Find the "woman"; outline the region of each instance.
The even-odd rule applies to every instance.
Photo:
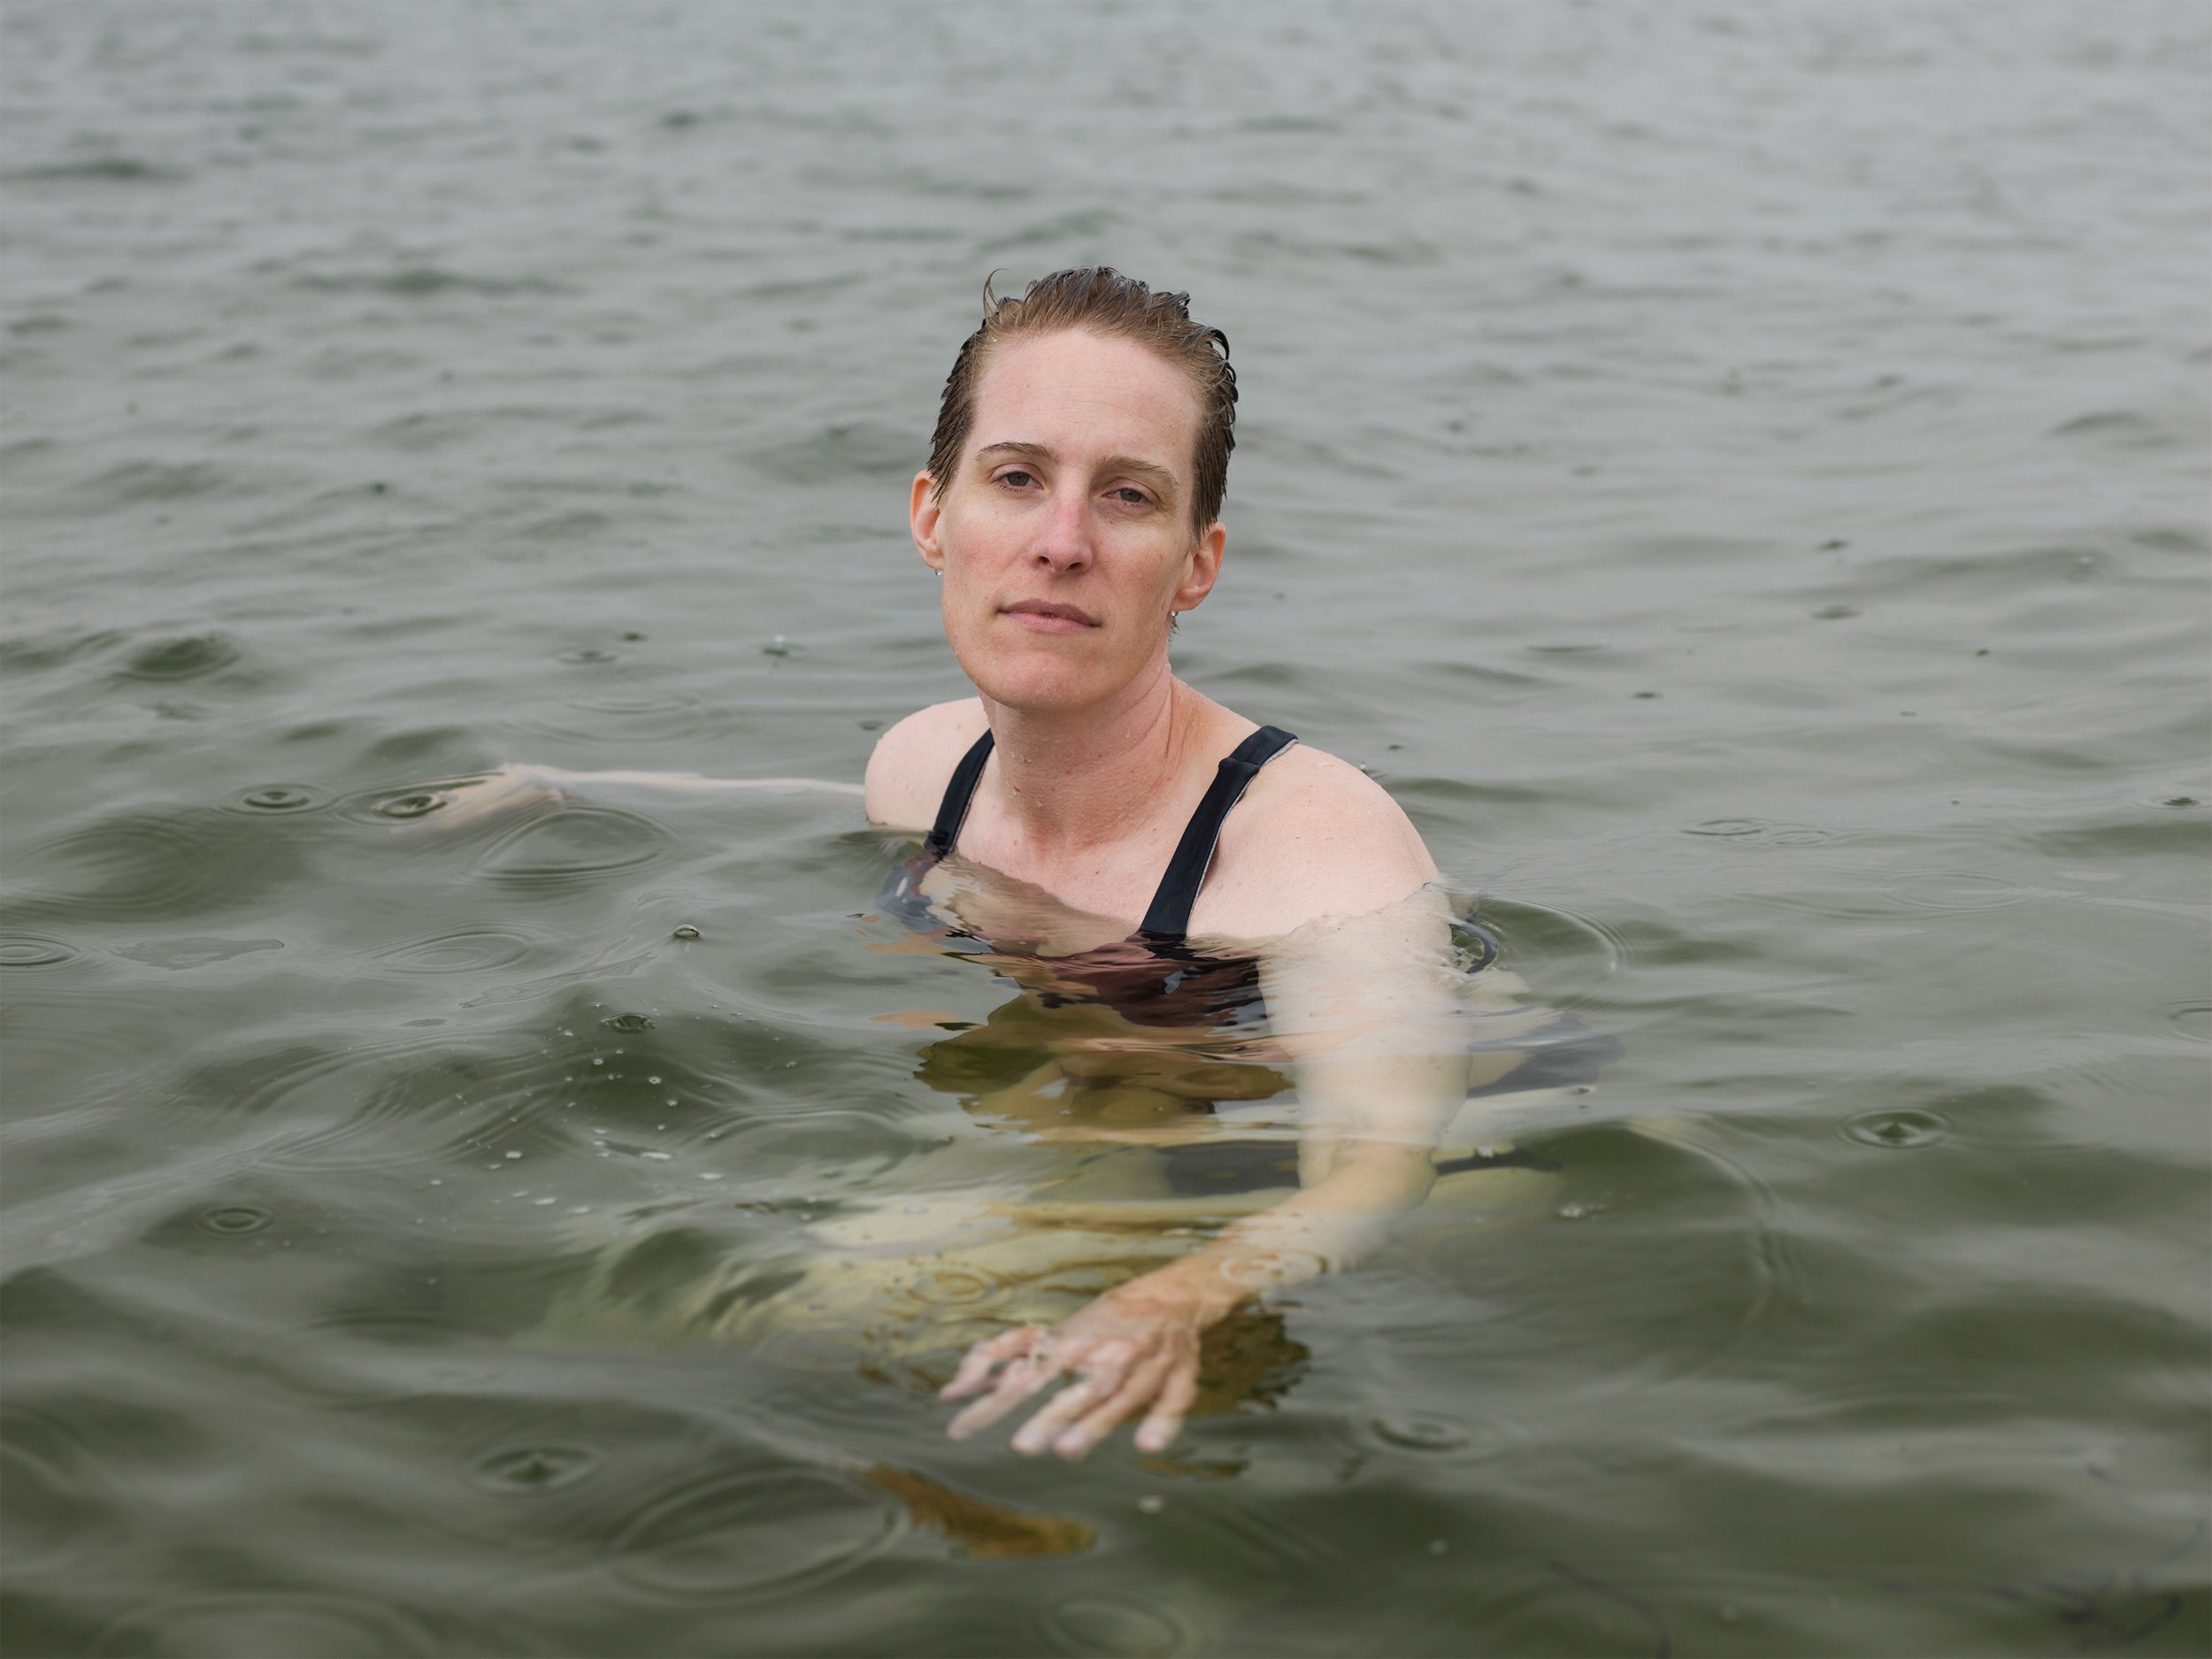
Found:
[[[1441,1170],[1494,1171],[1517,1155],[1435,1156],[1461,1107],[1522,1063],[1546,1014],[1517,1004],[1511,978],[1494,970],[1470,982],[1434,864],[1403,812],[1359,770],[1210,701],[1173,677],[1168,654],[1175,617],[1205,601],[1223,568],[1220,514],[1237,394],[1223,335],[1190,319],[1186,301],[1102,267],[1060,272],[987,309],[948,380],[928,465],[913,479],[909,513],[916,548],[941,579],[945,631],[978,695],[919,710],[883,733],[866,771],[864,806],[874,823],[927,836],[887,890],[886,907],[922,931],[958,937],[1023,990],[986,1025],[930,1046],[920,1075],[984,1118],[1062,1144],[1133,1143],[1159,1153],[1149,1194],[1054,1177],[1050,1202],[979,1202],[955,1181],[950,1197],[814,1227],[819,1258],[785,1275],[801,1286],[759,1298],[718,1281],[691,1299],[730,1336],[839,1318],[933,1353],[949,1326],[928,1291],[932,1274],[1018,1288],[1031,1310],[1077,1310],[977,1340],[941,1394],[966,1403],[949,1432],[965,1438],[1060,1385],[1012,1437],[1016,1451],[1079,1457],[1133,1416],[1141,1450],[1164,1449],[1198,1396],[1201,1336],[1260,1294],[1358,1260],[1391,1216],[1421,1203]],[[799,780],[718,780],[511,767],[448,816],[585,781],[703,788],[833,789]],[[1294,1154],[1285,1157],[1280,1113],[1238,1114],[1282,1085],[1294,1079]],[[1214,1227],[1206,1245],[1158,1266],[1163,1233]],[[1233,1025],[1236,1065],[1208,1037]]]
[[[1448,916],[1422,839],[1388,795],[1356,768],[1211,701],[1174,678],[1168,650],[1175,618],[1205,601],[1221,572],[1226,537],[1219,517],[1237,396],[1223,335],[1190,319],[1185,295],[1159,294],[1108,267],[1061,271],[987,308],[949,378],[928,466],[913,479],[910,518],[916,549],[941,579],[946,634],[979,695],[920,710],[883,734],[866,772],[866,810],[879,825],[932,832],[910,888],[965,931],[1137,1011],[1199,979],[1256,972],[1275,1031],[1291,1041],[1304,1128],[1298,1194],[1226,1229],[1203,1248],[1110,1290],[1051,1332],[1028,1325],[977,1345],[942,1394],[969,1402],[949,1431],[963,1438],[1064,1382],[1013,1436],[1014,1449],[1080,1457],[1121,1421],[1141,1413],[1138,1447],[1164,1448],[1196,1394],[1200,1334],[1256,1293],[1352,1260],[1384,1217],[1420,1202],[1435,1176],[1430,1149],[1466,1095],[1470,1064],[1446,974]]]

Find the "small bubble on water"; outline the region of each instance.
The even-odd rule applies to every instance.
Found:
[[[428,1181],[427,1185],[431,1187],[439,1187],[443,1184],[442,1178],[433,1178]]]
[[[1141,1512],[1148,1515],[1156,1515],[1161,1513],[1164,1507],[1164,1499],[1156,1494],[1147,1494],[1136,1499],[1136,1508]]]
[[[656,1151],[649,1151],[641,1155],[647,1159],[656,1161],[672,1161],[673,1156],[666,1152]]]
[[[721,1172],[702,1172],[698,1178],[703,1181],[719,1181],[725,1178]]]
[[[1557,1213],[1561,1218],[1571,1220],[1584,1218],[1591,1212],[1582,1205],[1571,1203],[1561,1207]]]
[[[1440,1556],[1448,1553],[1448,1546],[1447,1540],[1440,1539],[1433,1539],[1427,1543],[1427,1552],[1433,1556]]]
[[[533,1201],[535,1205],[541,1207],[550,1206],[557,1202],[557,1198],[554,1196],[544,1196]]]
[[[595,1067],[603,1067],[606,1064],[606,1058],[602,1056],[593,1058],[591,1064]]]
[[[519,1150],[510,1150],[504,1154],[505,1159],[511,1161],[518,1161],[524,1156],[523,1153]]]
[[[701,937],[701,931],[695,926],[687,924],[679,926],[673,930],[672,938],[682,941],[695,941]]]
[[[911,1215],[918,1215],[926,1213],[926,1206],[919,1202],[910,1202],[902,1207],[904,1213]]]

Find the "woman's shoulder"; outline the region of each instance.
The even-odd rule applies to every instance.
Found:
[[[1302,742],[1280,753],[1256,774],[1240,805],[1225,822],[1213,872],[1195,909],[1193,931],[1248,939],[1273,938],[1325,916],[1363,916],[1400,902],[1438,877],[1438,871],[1414,825],[1386,791],[1355,765]]]
[[[988,725],[980,698],[972,696],[931,705],[902,718],[880,735],[872,754],[865,773],[865,810],[871,821],[888,828],[926,830],[932,825],[954,767]]]

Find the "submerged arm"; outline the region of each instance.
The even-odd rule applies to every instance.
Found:
[[[1294,1055],[1302,1122],[1299,1193],[1270,1209],[1235,1222],[1201,1250],[1106,1293],[1050,1334],[1027,1326],[977,1347],[943,1392],[949,1400],[980,1396],[950,1426],[956,1438],[988,1426],[1063,1375],[1073,1379],[1015,1435],[1014,1449],[1080,1457],[1124,1419],[1146,1409],[1136,1439],[1141,1450],[1157,1451],[1171,1442],[1197,1392],[1199,1336],[1254,1294],[1352,1265],[1373,1251],[1394,1217],[1422,1203],[1435,1179],[1432,1150],[1464,1102],[1470,1076],[1462,977],[1452,964],[1442,896],[1427,888],[1402,904],[1364,918],[1329,920],[1288,936],[1263,960],[1263,987],[1278,1036]]]

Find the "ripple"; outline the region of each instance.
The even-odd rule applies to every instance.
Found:
[[[157,1653],[221,1654],[242,1659],[313,1655],[318,1659],[387,1659],[392,1655],[432,1655],[442,1647],[420,1618],[382,1596],[356,1595],[332,1589],[272,1588],[186,1591],[147,1601],[100,1631],[88,1651],[100,1659]]]
[[[1898,901],[1915,908],[1944,911],[1970,911],[2009,907],[2047,895],[2039,889],[2024,887],[1996,877],[1965,872],[1934,872],[1919,874],[1881,889]]]
[[[1570,1010],[1595,993],[1601,981],[1613,974],[1629,955],[1621,933],[1587,917],[1572,911],[1518,901],[1485,896],[1480,904],[1481,919],[1496,940],[1503,964],[1530,976],[1540,975],[1547,1001],[1555,1007]]]
[[[1686,827],[1683,833],[1689,835],[1746,841],[1763,846],[1798,846],[1816,844],[1832,839],[1831,833],[1810,826],[1754,818],[1732,818],[1710,820]]]
[[[911,1142],[892,1125],[869,1112],[842,1108],[812,1110],[795,1116],[757,1119],[733,1134],[733,1149],[753,1171],[763,1175],[794,1166],[835,1169],[847,1179],[862,1179],[896,1165],[911,1149]]]
[[[102,1445],[73,1414],[35,1408],[14,1401],[0,1406],[0,1471],[7,1496],[4,1517],[5,1549],[15,1574],[54,1567],[99,1541],[101,1533],[114,1524],[119,1509],[111,1479],[115,1448]]]
[[[191,1073],[177,1091],[179,1102],[263,1119],[258,1160],[269,1169],[298,1171],[388,1171],[480,1160],[493,1131],[511,1139],[514,1126],[529,1120],[553,1062],[513,1064],[484,1095],[463,1104],[456,1094],[474,1078],[432,1039],[412,1036],[367,1048],[305,1046],[244,1051]]]
[[[330,792],[307,785],[279,783],[251,787],[234,793],[224,803],[227,810],[257,815],[312,812],[330,804]]]
[[[1010,1286],[1013,1280],[970,1266],[939,1266],[920,1273],[909,1287],[909,1293],[916,1301],[933,1306],[956,1307],[986,1302]]]
[[[715,1476],[655,1502],[624,1525],[613,1547],[614,1571],[626,1580],[651,1591],[716,1598],[761,1597],[821,1587],[883,1549],[901,1529],[901,1511],[885,1503],[882,1494],[846,1478],[814,1469],[789,1468]]]
[[[595,1475],[603,1462],[603,1454],[588,1446],[560,1442],[537,1442],[501,1448],[480,1457],[470,1468],[468,1479],[480,1488],[503,1495],[534,1495],[575,1485]]]
[[[1379,1415],[1365,1424],[1361,1439],[1371,1448],[1393,1455],[1472,1463],[1486,1461],[1525,1448],[1534,1441],[1532,1433],[1520,1425],[1502,1418],[1479,1417],[1471,1421],[1461,1417],[1425,1411],[1396,1410]]]
[[[2212,1004],[2193,1002],[2170,1004],[2162,1011],[2180,1034],[2195,1041],[2212,1043]]]
[[[1917,1109],[1886,1109],[1857,1114],[1845,1120],[1840,1130],[1847,1139],[1862,1145],[1886,1149],[1915,1149],[1941,1143],[1951,1135],[1951,1122],[1939,1112]]]
[[[1120,1659],[1160,1659],[1196,1650],[1197,1634],[1187,1623],[1159,1605],[1124,1595],[1094,1595],[1071,1599],[1047,1610],[1042,1618],[1044,1632],[1056,1652],[1079,1655],[1114,1655]]]
[[[52,936],[16,930],[0,933],[0,968],[38,969],[62,965],[81,959],[83,953],[77,948]]]
[[[351,821],[380,826],[409,823],[456,806],[472,790],[490,781],[488,773],[437,780],[397,789],[388,787],[354,794],[338,803],[339,815]]]
[[[373,959],[407,972],[436,973],[478,972],[512,965],[537,949],[541,941],[521,933],[490,928],[474,928],[443,932],[388,947],[375,953]]]
[[[552,712],[534,711],[518,722],[519,728],[534,735],[566,741],[609,741],[627,743],[664,743],[706,735],[726,717],[726,711],[707,703],[699,694],[673,686],[626,684],[568,700]]]
[[[12,860],[19,879],[29,866],[20,908],[32,913],[94,919],[145,920],[152,917],[185,915],[250,896],[288,874],[285,859],[273,856],[273,849],[230,831],[219,815],[204,810],[170,814],[142,813],[111,818],[57,836]]]
[[[673,842],[670,831],[641,815],[610,808],[572,806],[528,823],[493,845],[483,856],[479,867],[493,879],[507,885],[549,887],[584,884],[611,873],[634,869],[660,856]]]
[[[267,1228],[274,1219],[273,1213],[267,1209],[250,1204],[227,1204],[214,1207],[202,1212],[195,1219],[195,1225],[202,1231],[219,1236],[234,1236],[258,1233]]]
[[[132,655],[119,672],[125,678],[163,682],[181,680],[216,672],[234,663],[242,652],[235,642],[221,633],[207,633],[148,642]]]

